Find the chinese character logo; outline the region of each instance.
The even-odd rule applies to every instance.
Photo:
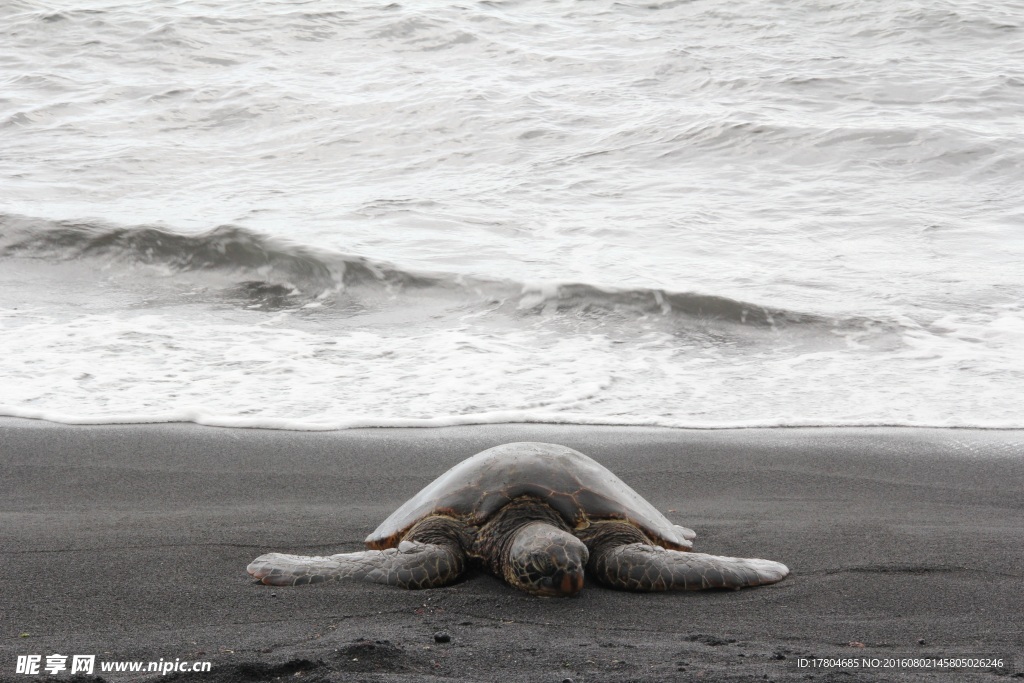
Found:
[[[17,657],[16,670],[16,674],[38,675],[40,672],[40,665],[42,658],[40,655],[20,655]]]

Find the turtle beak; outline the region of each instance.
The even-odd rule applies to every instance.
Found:
[[[556,572],[545,581],[546,589],[538,593],[550,597],[571,597],[577,595],[582,589],[584,585],[584,571],[582,567],[579,568]]]
[[[532,587],[525,590],[540,597],[558,598],[575,596],[581,591],[584,585],[584,571],[582,567],[576,570],[559,570],[542,579]]]
[[[572,570],[557,570],[528,587],[524,587],[524,590],[540,597],[571,597],[577,595],[582,589],[584,585],[584,572],[583,568]]]
[[[573,596],[580,592],[584,584],[584,572],[581,570],[577,572],[566,572],[563,576],[559,585],[560,591],[560,595],[565,596]]]

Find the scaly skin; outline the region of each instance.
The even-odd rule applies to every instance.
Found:
[[[505,562],[504,577],[510,585],[535,595],[549,597],[567,597],[577,594],[583,587],[585,571],[589,554],[585,544],[572,534],[543,522],[531,522],[517,531]]]
[[[618,522],[604,522],[592,525],[583,535],[591,552],[588,569],[601,583],[616,589],[644,592],[717,588],[736,589],[778,582],[788,575],[790,569],[779,563],[763,559],[723,557],[700,553],[676,551],[653,545],[636,527]]]
[[[493,574],[504,579],[509,585],[534,595],[549,597],[561,597],[574,595],[582,589],[588,554],[587,548],[569,529],[562,517],[549,506],[531,498],[520,498],[509,503],[480,529],[470,551],[470,555],[477,559]]]
[[[397,548],[338,554],[326,557],[314,557],[272,553],[262,555],[247,566],[248,573],[266,585],[289,586],[353,579],[385,584],[411,589],[435,588],[452,583],[464,572],[466,559],[460,540],[463,534],[461,522],[438,516],[425,519],[413,529]]]

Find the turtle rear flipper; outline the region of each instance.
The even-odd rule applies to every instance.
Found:
[[[352,579],[363,580],[411,589],[440,587],[453,582],[462,574],[465,566],[465,557],[461,550],[450,545],[440,545],[405,541],[396,548],[339,554],[325,557],[316,557],[271,553],[260,556],[247,566],[248,573],[264,584],[280,586],[297,585]]]
[[[789,569],[781,563],[762,559],[725,557],[699,553],[675,551],[642,543],[633,543],[605,548],[591,559],[591,569],[599,581],[613,588],[636,591],[697,590],[713,588],[739,588],[769,584],[780,581],[789,574]]]

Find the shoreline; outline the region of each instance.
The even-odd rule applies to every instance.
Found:
[[[924,423],[898,423],[866,421],[862,423],[828,424],[813,422],[726,424],[653,424],[647,421],[613,422],[577,414],[550,413],[540,417],[531,417],[527,411],[514,411],[422,418],[360,418],[338,423],[304,423],[285,418],[257,418],[229,417],[196,419],[179,414],[133,418],[123,416],[55,419],[48,412],[8,408],[6,413],[0,413],[0,422],[42,422],[56,426],[85,427],[119,427],[162,425],[191,425],[216,429],[230,429],[320,433],[359,430],[443,429],[465,427],[520,427],[603,428],[695,431],[790,430],[816,429],[833,430],[887,429],[902,430],[943,430],[1024,432],[1024,426],[988,425],[940,425]]]
[[[96,654],[98,660],[210,660],[210,673],[156,675],[162,680],[242,681],[302,673],[303,680],[540,680],[609,681],[803,679],[841,674],[797,668],[799,657],[1009,655],[1024,649],[1021,553],[1024,529],[1024,430],[892,427],[694,429],[533,424],[502,424],[421,429],[371,428],[324,432],[206,427],[194,424],[70,425],[0,417],[0,538],[7,570],[0,680],[31,680],[14,674],[17,655]],[[523,594],[488,576],[474,575],[450,587],[418,592],[360,583],[273,588],[252,583],[245,573],[246,563],[266,550],[318,554],[353,550],[385,516],[452,464],[495,444],[528,440],[563,443],[599,460],[674,521],[697,530],[696,551],[780,560],[793,574],[777,585],[739,591],[662,594],[622,594],[589,583],[577,599],[545,600]],[[930,680],[934,673],[861,670],[852,680]],[[1006,680],[995,672],[979,671],[957,680]],[[107,680],[136,680],[139,675],[98,673]],[[451,636],[448,644],[433,641],[440,630]]]

